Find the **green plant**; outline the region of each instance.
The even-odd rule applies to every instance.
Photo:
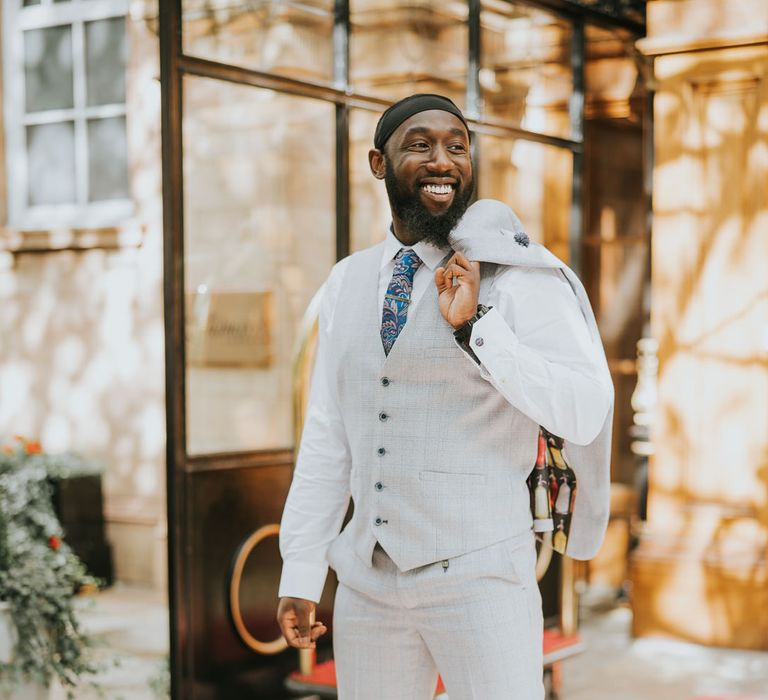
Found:
[[[52,504],[52,479],[65,473],[63,458],[45,455],[38,443],[16,437],[12,445],[6,445],[0,454],[0,600],[8,603],[16,631],[17,641],[14,658],[9,663],[0,663],[0,684],[10,687],[21,682],[38,682],[48,685],[54,677],[71,692],[83,677],[94,674],[97,670],[90,657],[90,639],[80,628],[73,604],[74,595],[82,586],[93,584],[82,563],[64,541],[62,529]]]
[[[153,695],[156,700],[168,700],[170,697],[170,687],[171,683],[170,676],[170,665],[169,658],[165,657],[159,664],[154,674],[149,679],[148,686]]]

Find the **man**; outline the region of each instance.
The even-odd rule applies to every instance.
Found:
[[[282,575],[277,619],[287,640],[293,647],[310,648],[327,627],[310,619],[331,564],[339,579],[334,609],[334,647],[340,700],[426,700],[433,695],[438,670],[452,700],[538,700],[543,699],[541,602],[534,573],[535,549],[526,479],[535,461],[539,424],[574,443],[589,444],[603,428],[612,402],[602,357],[596,353],[573,291],[559,271],[472,262],[448,246],[448,237],[467,207],[474,190],[469,131],[461,111],[446,97],[414,94],[390,107],[379,120],[369,161],[373,176],[385,182],[393,219],[385,242],[339,262],[328,277],[320,313],[318,351],[302,441],[281,527]],[[339,535],[351,494],[354,516]]]

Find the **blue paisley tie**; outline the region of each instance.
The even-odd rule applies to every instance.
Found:
[[[384,351],[388,355],[394,343],[406,322],[415,272],[423,262],[411,248],[406,249],[400,249],[395,258],[395,265],[392,277],[385,295],[382,314],[381,335]]]

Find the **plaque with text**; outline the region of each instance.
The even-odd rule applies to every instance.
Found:
[[[273,296],[271,292],[216,292],[187,295],[187,362],[189,366],[208,367],[247,367],[266,368],[271,365],[272,304]]]

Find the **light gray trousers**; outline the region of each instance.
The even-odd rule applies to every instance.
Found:
[[[339,700],[429,700],[434,694],[439,671],[450,700],[542,700],[544,696],[542,660],[542,640],[543,624],[540,593],[535,578],[535,545],[532,531],[521,535],[464,555],[406,572],[400,572],[379,545],[374,551],[373,568],[366,567],[353,552],[332,547],[331,563],[340,579],[334,607],[333,632]]]

